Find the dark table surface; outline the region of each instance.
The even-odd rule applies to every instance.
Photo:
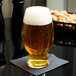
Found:
[[[73,44],[70,40],[70,43],[66,42],[65,43],[65,39],[64,41],[59,40],[61,41],[57,40],[59,41],[56,40],[54,44],[50,50],[49,49],[49,53],[55,54],[56,56],[67,60],[69,61],[69,64],[62,66],[54,70],[50,71],[46,73],[46,76],[76,76],[76,47],[74,42]],[[0,76],[26,76],[30,74],[21,69],[11,64],[10,61],[12,59],[13,55],[14,48],[11,36],[11,28],[10,30],[11,24],[11,19],[5,19],[5,46],[4,50],[5,48],[4,52],[6,61],[6,63],[5,67],[0,67]]]

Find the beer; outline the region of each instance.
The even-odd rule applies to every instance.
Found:
[[[29,53],[30,54],[27,61],[27,65],[32,68],[42,68],[48,65],[48,58],[46,54],[48,50],[49,50],[53,43],[54,37],[53,27],[51,17],[52,16],[48,15],[49,13],[50,15],[50,11],[45,7],[37,7],[33,6],[35,7],[29,7],[25,12],[25,14],[23,22],[22,36],[22,40],[25,48]],[[39,10],[39,16],[37,13]],[[43,16],[42,13],[44,12],[45,13]],[[41,18],[40,16],[44,17],[46,18]],[[48,13],[45,11],[49,11]],[[28,16],[30,15],[30,17],[26,17]],[[47,14],[46,16],[45,14]]]

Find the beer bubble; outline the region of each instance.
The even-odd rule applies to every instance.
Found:
[[[41,25],[39,26],[43,25],[46,25],[52,23],[52,18],[50,12],[50,11],[47,7],[39,6],[31,6],[33,7],[28,7],[25,11],[23,22],[26,24],[33,25]]]

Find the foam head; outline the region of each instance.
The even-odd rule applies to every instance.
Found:
[[[39,6],[31,6],[33,7],[28,7],[25,11],[23,22],[26,24],[33,25],[43,25],[50,24],[52,22],[52,18],[50,12],[50,11],[47,7]]]

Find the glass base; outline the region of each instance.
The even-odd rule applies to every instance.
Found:
[[[31,68],[43,68],[47,66],[49,64],[47,55],[29,55],[27,62],[27,65]]]

